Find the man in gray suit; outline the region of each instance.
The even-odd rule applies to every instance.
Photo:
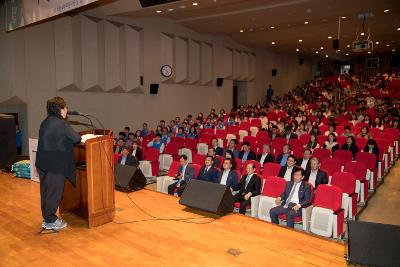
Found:
[[[195,172],[193,167],[189,164],[188,165],[188,160],[186,155],[181,155],[180,158],[180,165],[177,176],[175,178],[176,182],[168,186],[168,194],[173,195],[174,195],[175,190],[176,188],[179,198],[182,194],[184,190],[186,185],[189,181],[191,179],[195,177]]]

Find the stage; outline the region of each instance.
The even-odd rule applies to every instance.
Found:
[[[69,227],[56,234],[37,234],[40,229],[41,223],[39,184],[25,179],[15,178],[8,174],[0,174],[0,266],[173,266],[328,266],[345,266],[344,244],[309,235],[238,214],[232,214],[215,220],[210,217],[185,221],[153,220],[120,224],[124,222],[152,219],[132,203],[124,193],[116,191],[116,214],[114,222],[89,230],[85,221],[74,215],[68,215],[63,218],[69,223]],[[178,204],[178,198],[145,189],[128,195],[141,209],[158,218],[199,218],[205,214],[195,213]]]

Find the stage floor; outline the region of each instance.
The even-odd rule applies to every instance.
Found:
[[[344,245],[337,242],[316,237],[241,215],[233,214],[217,219],[207,218],[191,220],[187,224],[181,221],[155,220],[118,224],[122,222],[151,219],[130,201],[126,195],[116,191],[116,214],[114,222],[95,228],[88,229],[85,221],[74,215],[68,215],[63,218],[69,223],[69,227],[57,234],[36,234],[40,229],[41,222],[39,184],[31,181],[12,177],[7,174],[0,174],[0,266],[157,266],[312,266],[345,266]],[[128,194],[143,210],[156,217],[163,218],[200,218],[203,214],[196,214],[178,204],[178,198],[147,190],[142,190]]]

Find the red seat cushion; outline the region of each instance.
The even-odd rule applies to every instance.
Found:
[[[302,221],[302,216],[297,216],[294,218],[294,222],[297,223],[301,223]],[[279,219],[284,220],[286,220],[286,214],[283,214],[279,216]]]

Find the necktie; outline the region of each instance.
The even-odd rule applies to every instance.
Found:
[[[287,208],[289,203],[290,203],[291,200],[294,194],[296,188],[298,184],[296,183],[295,183],[291,192],[285,203],[284,208]]]
[[[251,178],[251,175],[247,175],[249,176],[246,178],[245,188],[247,188],[247,186]]]

